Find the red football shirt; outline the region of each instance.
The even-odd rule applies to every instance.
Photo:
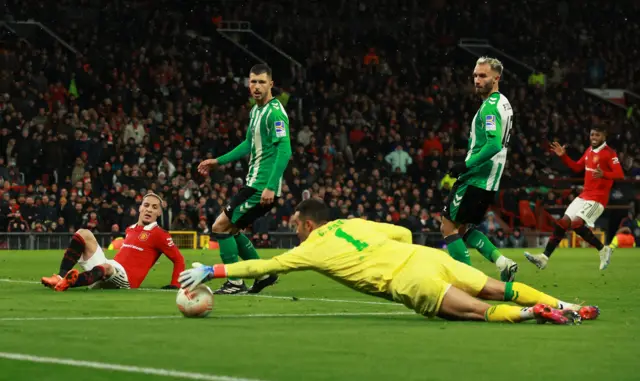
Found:
[[[185,263],[182,255],[169,234],[155,223],[145,226],[136,224],[131,226],[126,229],[126,235],[122,247],[116,255],[114,260],[122,265],[126,272],[131,288],[138,288],[146,277],[149,271],[159,258],[161,254],[165,254],[174,264],[171,282],[172,285],[179,286],[178,278],[180,273],[185,270]]]
[[[624,178],[624,174],[615,151],[604,143],[604,144],[597,148],[589,147],[578,161],[579,162],[575,162],[565,154],[561,158],[564,163],[575,172],[580,172],[585,171],[584,189],[580,196],[581,198],[598,202],[604,206],[607,205],[614,180]],[[598,178],[594,177],[594,173],[598,167],[603,171],[603,178]]]

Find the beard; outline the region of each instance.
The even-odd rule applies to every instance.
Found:
[[[493,88],[493,82],[489,82],[491,83],[487,83],[485,86],[477,87],[475,88],[478,95],[486,95],[490,94]]]

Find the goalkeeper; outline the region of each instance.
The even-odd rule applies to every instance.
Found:
[[[532,319],[560,324],[570,324],[596,318],[599,313],[598,307],[577,305],[563,302],[521,283],[513,282],[504,283],[490,278],[479,270],[453,259],[444,252],[436,249],[411,244],[412,234],[408,229],[393,225],[357,219],[329,221],[329,209],[321,200],[309,199],[299,204],[293,217],[297,224],[297,233],[302,243],[297,247],[281,255],[266,260],[251,260],[240,263],[210,266],[194,264],[194,268],[182,272],[179,278],[182,287],[192,289],[202,282],[225,277],[254,278],[269,274],[283,273],[301,270],[314,270],[332,278],[358,291],[401,303],[425,316],[437,316],[447,319],[498,322],[519,322]],[[527,308],[503,304],[492,306],[480,300],[511,301]]]

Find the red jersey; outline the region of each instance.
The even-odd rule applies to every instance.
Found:
[[[614,180],[624,178],[624,174],[615,151],[604,143],[604,144],[597,148],[589,147],[585,152],[578,162],[575,162],[565,154],[561,158],[564,163],[575,172],[580,172],[585,171],[584,189],[580,196],[581,198],[598,202],[604,206],[607,205]],[[603,178],[598,178],[594,177],[594,173],[598,167],[603,171]]]
[[[156,262],[161,254],[165,254],[174,264],[171,282],[172,285],[179,286],[178,278],[180,273],[185,270],[185,264],[183,256],[175,245],[169,233],[161,228],[155,222],[146,226],[135,224],[126,229],[126,235],[121,248],[116,255],[114,260],[122,265],[126,271],[129,282],[131,288],[138,288],[146,277],[151,268]]]

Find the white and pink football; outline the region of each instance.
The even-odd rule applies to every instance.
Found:
[[[185,289],[179,289],[176,299],[176,303],[178,308],[185,317],[193,318],[196,317],[207,317],[212,310],[213,306],[213,293],[211,289],[205,285],[201,284],[196,287],[193,291],[188,291]]]

